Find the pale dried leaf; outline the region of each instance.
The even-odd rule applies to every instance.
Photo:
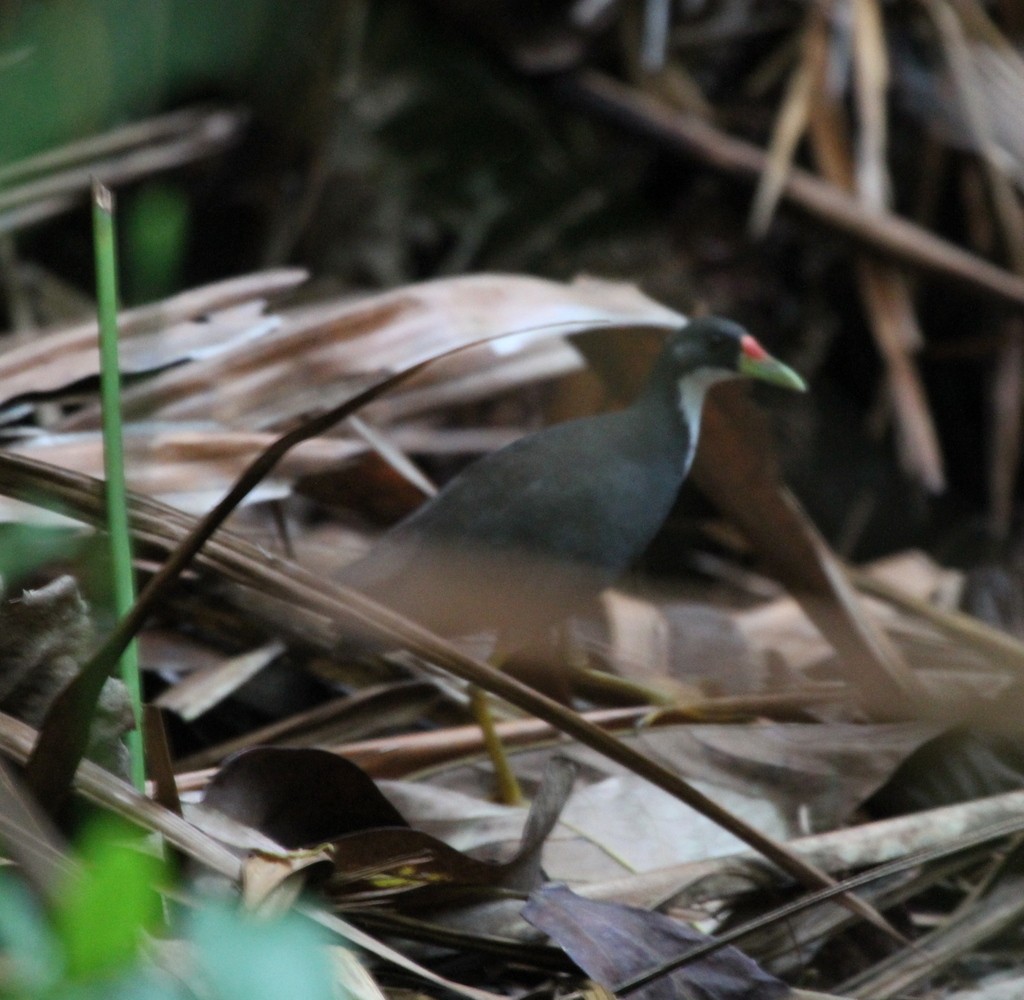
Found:
[[[833,724],[766,724],[755,726],[672,726],[642,731],[633,738],[645,752],[687,778],[709,796],[773,837],[787,838],[812,828],[825,830],[837,824],[883,783],[897,766],[936,731],[934,727],[909,724],[870,726]],[[545,848],[544,865],[550,877],[576,883],[610,879],[629,871],[645,871],[740,850],[739,841],[670,796],[585,748],[575,746],[558,750],[581,765],[581,778],[562,814],[559,826]],[[403,782],[386,785],[388,796],[402,803],[403,814],[419,827],[421,811],[428,810],[430,829],[443,838],[456,835],[462,845],[483,831],[492,836],[516,827],[517,816],[475,803],[472,796],[485,796],[489,779],[486,768],[474,764],[445,769],[431,778],[435,798]],[[516,751],[513,759],[517,775],[527,788],[539,779],[551,751]],[[468,813],[474,821],[458,830]]]
[[[192,673],[184,680],[162,692],[155,701],[157,706],[174,712],[186,721],[192,721],[229,696],[285,651],[285,645],[279,641],[275,640],[242,654],[223,659],[220,663]]]
[[[887,92],[889,84],[889,65],[879,0],[853,0],[853,44],[855,92],[859,117],[857,171],[857,189],[860,196],[872,210],[883,211],[888,204],[890,184],[886,164],[887,132]]]
[[[267,272],[224,281],[181,293],[165,301],[123,312],[118,319],[124,371],[142,371],[239,345],[268,332],[278,321],[273,317],[263,316],[261,296],[283,292],[304,281],[305,273],[294,269]],[[95,321],[89,321],[70,328],[45,333],[0,355],[0,403],[29,394],[54,392],[89,377],[99,376],[98,332]],[[204,321],[202,317],[219,311],[219,318]]]
[[[579,357],[558,340],[558,335],[617,324],[672,329],[684,322],[682,316],[644,296],[632,285],[583,279],[567,285],[525,276],[483,274],[431,281],[353,301],[330,302],[289,312],[281,329],[255,343],[243,354],[205,360],[170,371],[124,394],[128,412],[177,420],[213,419],[226,426],[262,427],[337,404],[351,393],[353,381],[414,364],[490,336],[510,335],[429,368],[390,397],[368,409],[366,415],[373,420],[493,393],[495,380],[476,381],[470,377],[501,364],[511,366],[499,382],[505,388],[579,368]],[[429,394],[427,387],[438,383],[444,391]],[[529,356],[539,352],[542,360],[534,365]]]
[[[716,694],[737,694],[766,690],[766,660],[745,638],[727,611],[697,602],[645,599],[616,590],[602,593],[601,602],[608,620],[609,644],[606,655],[617,675],[647,683],[655,683],[660,679],[671,679],[689,685],[691,693],[698,690]]]

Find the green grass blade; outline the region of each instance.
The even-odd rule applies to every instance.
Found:
[[[108,526],[111,550],[115,608],[118,619],[128,613],[135,600],[135,592],[127,508],[121,411],[121,386],[118,350],[117,308],[118,302],[113,202],[112,192],[97,181],[93,183],[93,219],[101,361],[101,395]],[[130,695],[136,727],[128,736],[133,782],[141,791],[145,777],[141,728],[142,722],[141,693],[137,646],[133,639],[120,658],[121,675]]]

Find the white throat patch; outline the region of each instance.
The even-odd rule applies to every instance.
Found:
[[[678,404],[691,434],[690,446],[691,458],[695,450],[700,428],[703,406],[707,390],[717,382],[736,377],[737,373],[728,369],[720,368],[706,368],[692,373],[678,381]]]

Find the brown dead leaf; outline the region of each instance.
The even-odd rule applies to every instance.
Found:
[[[704,411],[702,438],[692,473],[702,490],[745,534],[759,556],[786,587],[840,655],[844,678],[861,692],[865,705],[879,719],[908,714],[915,699],[925,699],[921,685],[855,594],[837,560],[792,495],[781,484],[762,422],[745,396],[726,387],[710,397]]]
[[[207,788],[202,807],[258,830],[294,853],[311,844],[327,852],[335,868],[326,885],[326,892],[349,903],[369,903],[400,897],[403,905],[428,900],[433,904],[453,893],[457,899],[468,888],[531,888],[540,882],[540,852],[571,789],[575,768],[567,762],[554,759],[546,769],[544,782],[528,814],[521,841],[512,857],[500,861],[482,860],[452,848],[428,834],[412,828],[358,767],[333,754],[315,749],[258,748],[237,755],[224,766]],[[293,876],[289,863],[273,868],[282,881]],[[277,877],[264,873],[264,881],[277,886]]]
[[[217,773],[206,789],[203,804],[263,833],[286,848],[298,848],[332,840],[348,832],[380,827],[408,827],[407,823],[382,795],[361,769],[339,756],[315,749],[255,748],[234,755]]]

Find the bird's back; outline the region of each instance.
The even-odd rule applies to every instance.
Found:
[[[447,636],[490,630],[523,637],[536,635],[613,582],[648,544],[668,513],[686,471],[689,442],[676,412],[660,413],[635,406],[623,411],[566,422],[525,438],[478,461],[382,539],[366,557],[345,570],[341,581]]]

